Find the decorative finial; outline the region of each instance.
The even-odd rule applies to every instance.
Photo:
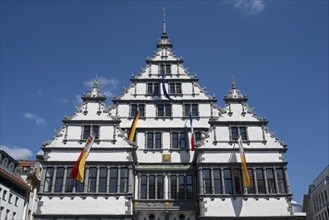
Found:
[[[166,9],[164,6],[162,7],[164,16],[163,23],[163,34],[167,33],[166,32]]]
[[[94,86],[92,87],[97,88],[98,88],[98,75],[96,72],[96,77],[94,81]]]
[[[234,74],[232,74],[232,89],[237,89],[237,86],[234,78]]]

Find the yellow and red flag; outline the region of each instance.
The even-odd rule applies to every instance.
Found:
[[[131,141],[133,141],[136,129],[137,124],[140,114],[139,110],[137,110],[137,112],[131,126],[130,131],[128,136],[128,140]]]
[[[84,176],[85,166],[85,162],[89,154],[89,152],[93,144],[95,137],[93,130],[87,140],[85,147],[83,148],[81,153],[73,168],[71,174],[70,172],[70,176],[74,178],[78,181],[82,183],[84,182]]]
[[[238,141],[238,142],[240,153],[242,168],[243,181],[243,185],[246,187],[250,187],[252,185],[251,180],[249,174],[247,165],[244,151],[243,146],[243,144],[241,136],[239,136]]]

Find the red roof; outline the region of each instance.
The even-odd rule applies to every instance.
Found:
[[[30,187],[20,176],[16,176],[4,169],[5,168],[0,167],[0,176],[4,176],[4,178],[6,178],[11,181],[12,181],[14,185],[15,184],[21,187],[27,191],[30,191]]]

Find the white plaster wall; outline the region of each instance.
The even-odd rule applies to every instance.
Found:
[[[236,162],[240,163],[241,161],[239,152],[234,153],[230,152],[210,152],[212,153],[207,153],[203,155],[202,154],[203,162],[208,163],[229,163]],[[281,157],[281,153],[275,152],[245,152],[246,160],[249,163],[271,163],[280,162],[284,161],[279,157]]]
[[[254,126],[250,126],[247,128],[247,132],[249,140],[259,140],[257,141],[263,140],[263,134],[262,129],[263,128]]]
[[[127,200],[122,196],[117,198],[113,197],[104,198],[106,197],[93,197],[89,196],[84,198],[78,196],[70,197],[47,197],[43,196],[41,200],[43,203],[42,210],[42,214],[47,215],[56,214],[61,213],[59,214],[82,215],[107,215],[105,214],[112,215],[125,215],[125,213],[128,208],[125,203]]]
[[[0,195],[0,206],[4,208],[2,214],[2,216],[0,216],[0,219],[5,219],[6,211],[9,210],[9,218],[7,219],[11,219],[14,211],[16,214],[16,218],[14,219],[22,219],[24,214],[24,207],[25,197],[22,196],[9,188],[2,184],[0,184],[0,188],[2,189]],[[5,197],[4,199],[3,194],[5,189],[7,192]],[[17,206],[15,205],[16,198],[17,196],[18,200]],[[11,201],[9,201],[9,197],[11,193],[12,195]]]
[[[290,213],[287,208],[288,207],[288,203],[285,198],[275,199],[277,198],[270,198],[268,199],[260,198],[257,200],[254,198],[250,198],[247,200],[238,197],[234,200],[233,198],[228,198],[223,200],[218,198],[213,199],[207,198],[204,199],[205,203],[205,207],[207,210],[204,216],[225,216],[236,217],[259,216],[268,216],[266,217],[275,216],[290,216]]]
[[[129,155],[127,152],[119,151],[94,151],[91,149],[87,160],[88,162],[95,161],[104,161],[106,162],[111,161],[115,161],[120,162],[118,161],[126,162]],[[71,152],[68,150],[64,151],[52,151],[49,155],[48,161],[76,161],[78,158],[81,152],[80,151],[76,152],[77,151],[73,152],[71,151]]]

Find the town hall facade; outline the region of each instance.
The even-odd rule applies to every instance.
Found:
[[[287,169],[287,162],[284,157],[287,150],[285,142],[278,140],[268,129],[266,119],[255,114],[253,109],[247,105],[248,97],[241,92],[234,79],[228,94],[224,96],[225,106],[221,107],[217,105],[217,99],[208,93],[198,82],[198,77],[189,73],[182,60],[173,51],[164,23],[164,29],[157,46],[157,50],[151,58],[147,58],[146,65],[137,76],[131,76],[131,85],[119,96],[113,98],[111,106],[105,106],[106,96],[99,90],[97,78],[91,90],[82,96],[82,104],[72,116],[64,116],[63,125],[52,139],[43,144],[44,160],[42,161],[43,171],[38,194],[39,200],[35,219],[46,220],[110,219],[123,220],[179,220],[212,219],[295,219],[291,202],[292,198]],[[85,178],[83,183],[78,182],[70,176],[73,167],[92,130],[96,137],[85,166]],[[241,163],[237,138],[241,136],[252,186],[243,187]],[[133,142],[128,140],[128,133],[138,110],[140,114]],[[190,113],[192,117],[195,137],[195,151],[191,150],[191,136]]]

